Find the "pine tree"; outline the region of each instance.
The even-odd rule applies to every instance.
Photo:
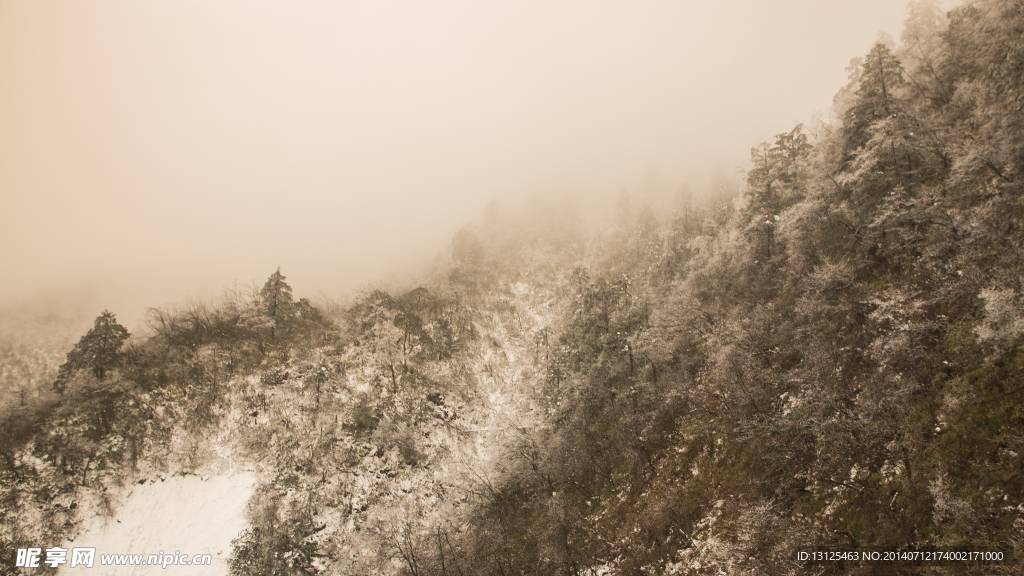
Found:
[[[268,279],[260,292],[260,313],[269,320],[271,333],[271,342],[276,344],[277,338],[277,328],[285,325],[292,315],[294,304],[291,287],[285,282],[286,277],[282,275],[279,267]]]
[[[81,338],[72,351],[68,353],[66,362],[59,367],[57,379],[54,386],[57,390],[63,392],[69,379],[78,372],[88,369],[98,379],[103,379],[108,371],[116,367],[120,360],[119,350],[131,334],[117,322],[114,314],[105,310],[95,321],[94,326]]]
[[[745,234],[751,242],[757,263],[766,263],[776,254],[775,231],[781,213],[803,198],[801,178],[801,170],[805,165],[812,147],[803,131],[803,125],[798,125],[790,132],[777,135],[775,145],[764,143],[751,150],[751,159],[754,165],[747,175],[746,206],[743,213]]]
[[[897,92],[905,83],[901,62],[891,49],[882,42],[877,42],[864,60],[859,71],[859,85],[855,93],[855,101],[845,114],[844,127],[845,152],[849,155],[867,144],[871,137],[870,126],[896,115],[898,108]]]

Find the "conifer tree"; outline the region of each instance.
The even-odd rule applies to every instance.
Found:
[[[57,379],[54,386],[58,391],[63,391],[69,378],[83,370],[89,370],[98,379],[103,379],[109,370],[115,367],[120,360],[119,351],[124,342],[131,334],[117,322],[114,314],[106,310],[94,321],[94,327],[87,332],[67,355],[67,361],[59,367]]]
[[[291,316],[294,305],[291,287],[285,282],[286,278],[281,272],[279,267],[268,279],[260,292],[260,313],[269,320],[271,331],[271,341],[276,343],[276,330],[279,326],[283,326]]]
[[[859,75],[859,83],[854,104],[847,110],[844,125],[846,154],[850,154],[867,144],[871,136],[869,128],[876,123],[897,114],[897,99],[898,91],[905,82],[900,61],[890,48],[880,41],[876,43],[864,60]]]

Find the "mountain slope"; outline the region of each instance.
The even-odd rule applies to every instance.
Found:
[[[795,129],[753,149],[744,195],[700,205],[680,194],[671,215],[621,201],[613,223],[598,228],[569,203],[536,202],[521,209],[495,210],[454,237],[450,257],[413,289],[368,291],[334,313],[294,299],[279,270],[259,292],[227,298],[215,306],[153,312],[152,334],[119,347],[112,365],[69,354],[80,363],[58,372],[60,386],[26,412],[4,415],[19,441],[4,444],[4,555],[40,539],[72,534],[79,517],[70,502],[116,507],[119,487],[150,471],[189,472],[223,459],[253,467],[260,477],[229,565],[235,574],[621,574],[1018,573],[1024,563],[1024,459],[1024,263],[1017,239],[1024,236],[1024,50],[1024,3],[986,0],[942,14],[929,1],[914,4],[899,49],[880,42],[851,68],[850,84],[836,95],[832,124]],[[1002,562],[867,561],[799,562],[797,552],[819,549],[904,552],[937,548],[1002,553]]]

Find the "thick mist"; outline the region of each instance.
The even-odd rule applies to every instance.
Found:
[[[298,296],[336,296],[399,270],[430,261],[459,227],[478,216],[492,199],[534,194],[593,194],[604,197],[649,186],[705,192],[721,174],[736,176],[747,164],[750,148],[828,108],[851,58],[867,53],[881,30],[896,35],[906,14],[903,3],[889,0],[673,2],[265,2],[214,0],[172,2],[0,0],[0,299],[8,309],[45,297],[85,302],[89,317],[108,307],[128,323],[137,322],[145,307],[218,295],[227,284],[262,281],[280,265]]]

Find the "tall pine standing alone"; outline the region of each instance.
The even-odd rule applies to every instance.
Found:
[[[59,367],[54,387],[57,391],[62,392],[66,389],[67,381],[78,372],[88,369],[98,379],[103,379],[108,371],[116,367],[120,361],[120,348],[130,335],[126,328],[118,323],[114,314],[106,310],[96,318],[93,327],[81,338],[72,351],[68,353],[66,362]]]
[[[270,328],[271,342],[276,345],[277,341],[276,329],[279,325],[283,326],[291,316],[294,306],[291,287],[285,282],[286,277],[282,275],[279,267],[268,279],[260,292],[260,309],[262,313],[270,322]]]

